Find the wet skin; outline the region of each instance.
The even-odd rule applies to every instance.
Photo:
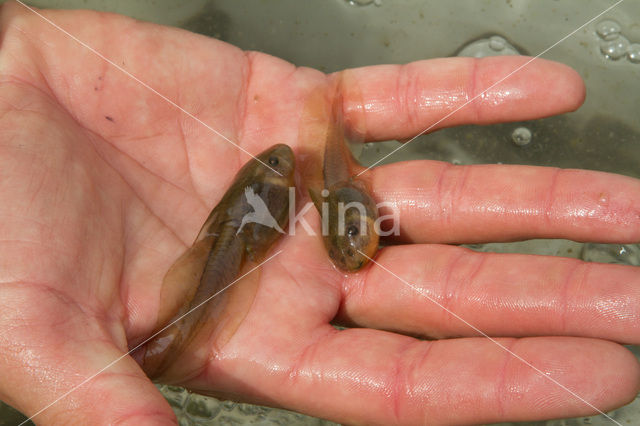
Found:
[[[155,332],[163,330],[144,346],[143,368],[150,378],[158,377],[184,350],[207,321],[215,321],[221,309],[221,305],[227,302],[227,297],[217,297],[207,301],[212,296],[221,291],[238,277],[248,261],[254,264],[261,261],[270,247],[283,234],[276,228],[245,220],[255,210],[248,200],[252,192],[262,200],[281,229],[287,224],[289,209],[289,187],[293,187],[294,165],[294,156],[290,146],[280,144],[269,148],[253,159],[245,164],[236,176],[232,184],[206,220],[193,244],[169,269],[163,280],[160,311]],[[175,320],[174,324],[162,329]]]
[[[313,187],[309,189],[310,195],[323,219],[323,238],[325,246],[333,264],[340,269],[349,272],[358,271],[368,263],[370,258],[374,257],[378,249],[379,235],[375,228],[378,212],[367,183],[357,177],[357,165],[346,144],[342,106],[342,96],[336,96],[332,102],[323,160],[323,173],[324,191],[319,191]]]
[[[473,252],[454,244],[548,238],[621,243],[640,242],[640,180],[598,172],[496,164],[462,166],[418,160],[379,166],[361,176],[369,181],[376,201],[390,202],[400,210],[402,245],[385,246],[361,273],[349,274],[334,268],[321,241],[317,211],[307,213],[316,236],[300,231],[275,243],[284,252],[247,277],[261,276],[252,289],[244,279],[216,298],[241,290],[257,290],[231,339],[206,338],[202,330],[162,376],[198,392],[296,410],[344,424],[467,424],[535,420],[596,412],[421,295],[429,295],[595,406],[607,411],[634,399],[640,385],[637,359],[618,343],[640,343],[640,281],[638,267],[585,263],[571,258]],[[64,394],[68,395],[34,418],[38,424],[177,424],[172,408],[126,350],[149,338],[156,327],[163,275],[189,245],[248,157],[139,84],[82,49],[61,32],[13,1],[2,4],[0,151],[1,230],[0,399],[31,416]],[[330,76],[181,30],[88,11],[45,11],[45,16],[125,68],[254,154],[280,140],[293,146],[298,171],[306,153],[320,183],[325,137],[299,140],[300,116],[310,90],[329,83]],[[345,94],[344,110],[349,129],[367,128],[364,140],[408,139],[486,89],[486,93],[436,127],[528,120],[575,109],[585,95],[580,77],[565,66],[538,58],[499,85],[494,82],[530,59],[504,55],[491,58],[447,58],[353,70],[362,94],[359,100]],[[350,323],[354,328],[337,331],[330,322]],[[189,380],[183,369],[198,369],[201,374]]]

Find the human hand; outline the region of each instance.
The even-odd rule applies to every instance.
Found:
[[[250,286],[237,286],[251,301],[223,341],[214,336],[197,351],[185,353],[168,372],[169,378],[202,393],[284,407],[346,423],[470,423],[583,415],[595,410],[547,378],[552,378],[600,410],[607,410],[629,401],[638,392],[639,372],[636,360],[616,342],[640,342],[638,275],[630,266],[588,264],[571,259],[480,253],[445,244],[544,237],[611,242],[637,242],[640,238],[638,206],[639,183],[634,179],[603,173],[514,166],[455,166],[431,160],[378,167],[366,173],[378,201],[388,201],[399,210],[403,245],[385,247],[367,269],[347,276],[331,267],[320,238],[299,231],[277,244],[282,253],[264,265]],[[160,287],[164,273],[192,240],[206,216],[249,156],[21,6],[11,2],[2,7],[0,150],[0,274],[0,375],[0,398],[31,416],[149,337],[158,315]],[[94,12],[48,12],[44,15],[254,155],[274,143],[288,143],[298,155],[318,148],[298,141],[300,117],[308,93],[328,81],[324,74],[187,32]],[[345,112],[352,125],[367,129],[366,140],[410,138],[527,60],[518,56],[477,60],[456,58],[354,70],[362,99],[345,98]],[[154,424],[175,422],[171,408],[129,355],[40,413],[35,420],[44,423],[107,423]],[[579,77],[563,65],[537,60],[443,122],[442,126],[530,119],[575,109],[585,93]],[[429,300],[426,294],[536,367],[542,375]],[[338,332],[329,323],[334,320],[359,327]],[[317,227],[317,213],[311,208],[305,218]],[[442,338],[424,342],[408,335]]]

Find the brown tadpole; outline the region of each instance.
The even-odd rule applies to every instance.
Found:
[[[175,261],[164,277],[161,290],[159,313],[154,333],[159,333],[143,347],[140,357],[143,370],[153,379],[163,379],[188,346],[195,350],[215,337],[217,347],[231,337],[246,315],[256,293],[259,271],[255,271],[234,282],[251,268],[259,264],[275,241],[282,235],[289,217],[289,188],[294,185],[295,158],[290,146],[279,144],[273,146],[246,163],[237,174],[232,184],[206,220],[191,247]],[[185,374],[181,372],[181,379],[186,379]],[[182,370],[189,369],[187,362]]]
[[[322,150],[322,171],[318,172],[318,165],[314,168],[317,172],[307,172],[307,186],[311,197],[322,218],[322,226],[323,240],[329,256],[334,265],[340,269],[349,272],[355,272],[365,266],[378,250],[379,236],[376,227],[378,212],[376,204],[371,194],[369,182],[357,174],[364,169],[356,162],[349,150],[347,132],[354,138],[365,134],[364,129],[346,129],[344,113],[345,93],[352,98],[360,98],[357,84],[347,71],[336,75],[335,84],[319,88],[309,94],[301,119],[301,140],[318,147],[315,157],[320,157],[318,151]],[[364,120],[360,120],[358,124],[363,125]]]

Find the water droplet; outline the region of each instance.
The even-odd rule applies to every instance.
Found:
[[[640,63],[640,43],[633,43],[628,46],[627,53],[627,57],[629,61],[635,64]]]
[[[506,45],[507,44],[505,39],[499,36],[492,36],[489,42],[489,46],[492,50],[497,51],[501,51],[505,49]]]
[[[604,206],[605,206],[608,204],[609,198],[608,194],[607,194],[603,192],[599,194],[598,203]]]
[[[606,41],[611,41],[617,39],[619,36],[621,31],[621,27],[619,23],[615,21],[611,20],[606,20],[599,23],[596,28],[596,32],[600,38]]]
[[[374,0],[346,0],[350,5],[357,6],[365,6],[370,4],[374,2]]]
[[[382,4],[382,0],[374,0],[374,5],[378,7],[380,7]]]
[[[521,53],[503,37],[496,35],[490,36],[492,37],[480,39],[470,42],[458,50],[457,56],[466,57],[481,57],[501,55],[518,55]]]
[[[524,127],[517,127],[512,133],[511,137],[514,144],[518,146],[524,146],[530,143],[532,138],[532,133],[528,128]]]
[[[601,42],[600,49],[607,59],[614,60],[618,60],[627,54],[627,52],[629,45],[629,41],[625,37],[621,36],[616,39],[612,41],[605,41]]]

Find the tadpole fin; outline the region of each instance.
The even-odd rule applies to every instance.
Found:
[[[210,251],[215,243],[216,238],[213,234],[199,239],[179,257],[168,270],[163,279],[160,295],[160,303],[158,315],[156,323],[158,327],[163,327],[184,305],[189,303],[193,297],[199,285],[201,277],[208,259]]]

